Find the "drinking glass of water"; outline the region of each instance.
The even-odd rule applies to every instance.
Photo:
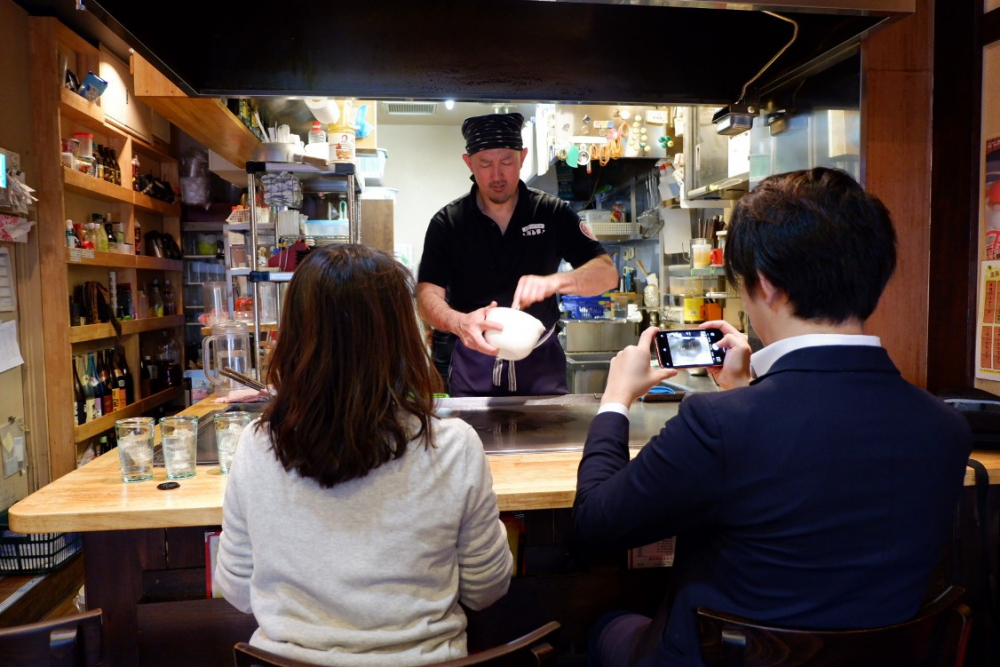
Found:
[[[252,420],[252,414],[242,411],[218,412],[214,417],[214,421],[220,472],[222,474],[228,474],[235,454],[238,442],[245,428]]]
[[[196,474],[196,468],[198,421],[198,417],[177,415],[162,418],[160,422],[162,450],[167,479],[182,479],[191,477]]]
[[[153,478],[153,463],[155,418],[150,417],[137,417],[115,421],[122,478],[124,482],[135,482],[147,480]]]

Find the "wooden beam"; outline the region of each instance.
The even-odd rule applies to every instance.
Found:
[[[136,96],[183,131],[239,168],[244,168],[247,161],[251,159],[260,142],[224,104],[219,98],[190,98],[152,66],[148,61],[138,54],[132,54],[132,67]]]

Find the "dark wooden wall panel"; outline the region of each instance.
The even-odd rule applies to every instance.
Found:
[[[893,215],[899,240],[897,269],[867,327],[869,332],[879,336],[905,378],[918,386],[926,386],[928,349],[931,173],[933,29],[929,18],[933,16],[933,0],[918,0],[916,13],[871,36],[862,44],[862,180],[868,190],[882,199]]]

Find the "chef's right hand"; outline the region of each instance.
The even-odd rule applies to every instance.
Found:
[[[716,345],[727,350],[725,358],[722,366],[707,367],[707,371],[721,389],[727,390],[739,387],[749,386],[752,377],[750,371],[750,356],[752,351],[746,335],[737,330],[731,323],[722,320],[704,322],[699,325],[700,329],[713,328],[719,328],[725,336]]]
[[[484,337],[486,330],[502,330],[502,324],[486,320],[486,315],[489,310],[497,306],[497,302],[493,301],[490,305],[468,313],[462,314],[459,318],[455,333],[466,347],[490,356],[495,356],[499,355],[499,349],[489,344]]]

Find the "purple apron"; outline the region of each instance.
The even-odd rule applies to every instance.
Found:
[[[452,352],[449,378],[449,394],[454,397],[485,396],[524,396],[561,395],[569,393],[566,375],[567,366],[565,354],[552,328],[539,346],[527,358],[515,362],[504,360],[469,349],[458,339]]]

